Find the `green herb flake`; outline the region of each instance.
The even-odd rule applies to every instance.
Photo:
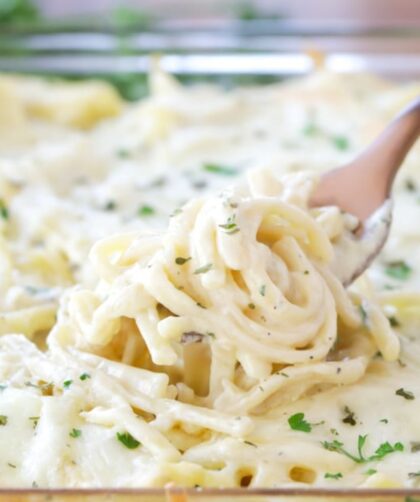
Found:
[[[403,260],[396,260],[387,263],[385,267],[385,273],[389,276],[395,279],[401,280],[405,280],[409,278],[412,272],[412,268]]]
[[[7,465],[12,468],[16,468],[16,465],[9,462],[8,461]]]
[[[73,381],[71,380],[67,380],[63,382],[63,386],[66,390],[67,389],[72,385]]]
[[[216,338],[215,333],[211,332],[206,332],[205,335],[210,337],[211,338],[215,339]]]
[[[369,476],[377,473],[377,470],[372,468],[368,469],[367,472],[366,470],[364,474],[369,475]]]
[[[420,477],[420,471],[416,471],[418,472],[409,472],[408,475],[409,478],[415,478]]]
[[[368,318],[368,315],[366,311],[362,305],[359,305],[359,311],[361,318],[362,323],[365,327],[366,326]]]
[[[305,136],[310,137],[316,135],[318,132],[319,134],[319,129],[317,125],[313,122],[308,122],[304,127],[302,131],[302,134]]]
[[[342,422],[352,426],[355,426],[357,423],[355,413],[347,406],[344,407],[345,416],[342,420]]]
[[[417,186],[414,180],[410,178],[407,178],[404,183],[405,189],[410,192],[414,192],[417,190]]]
[[[69,436],[73,438],[77,438],[81,436],[82,435],[82,431],[79,429],[73,428],[71,432],[70,431]]]
[[[0,199],[0,217],[4,219],[4,220],[8,220],[9,218],[9,212],[7,207],[2,199]]]
[[[342,473],[340,472],[336,473],[325,473],[324,478],[327,479],[332,479],[337,480],[343,477]]]
[[[395,316],[392,316],[388,318],[388,319],[390,323],[391,327],[398,327],[400,326],[400,322],[398,320]]]
[[[126,447],[129,449],[135,449],[141,445],[141,443],[134,438],[129,432],[122,432],[124,433],[117,432],[116,435],[117,439]]]
[[[171,218],[176,216],[182,213],[182,208],[176,208],[170,215],[169,217]]]
[[[84,381],[91,378],[91,375],[87,373],[82,373],[79,378],[80,378],[81,381]]]
[[[150,216],[154,214],[155,214],[155,209],[152,207],[148,205],[142,205],[144,206],[140,206],[137,212],[138,216],[144,217],[145,216]]]
[[[402,397],[407,400],[414,400],[415,398],[414,394],[413,393],[402,388],[400,388],[394,393],[397,395]]]
[[[263,285],[259,288],[259,292],[261,296],[265,296],[266,290],[266,286],[265,284]]]
[[[357,445],[357,456],[350,453],[343,447],[343,443],[336,440],[330,442],[326,441],[322,442],[323,447],[329,451],[337,452],[346,456],[356,463],[364,463],[372,461],[382,460],[386,456],[395,452],[400,452],[404,450],[403,443],[397,442],[393,445],[387,441],[383,443],[376,449],[374,454],[366,458],[363,453],[363,449],[368,435],[359,435]]]
[[[33,422],[33,428],[35,429],[37,427],[40,417],[38,416],[31,416],[33,417],[29,417],[28,419]]]
[[[8,422],[8,417],[5,415],[0,415],[0,426],[6,426]]]
[[[352,460],[357,463],[361,463],[366,462],[362,455],[360,455],[361,450],[363,447],[364,441],[366,440],[366,436],[359,436],[358,440],[358,444],[359,458],[349,452],[343,448],[343,443],[337,440],[333,440],[332,442],[325,441],[321,443],[324,448],[329,451],[339,453],[344,455]]]
[[[293,430],[305,432],[311,432],[312,428],[311,424],[305,420],[304,413],[297,413],[289,417],[288,422],[291,429]]]
[[[387,424],[389,423],[389,420],[385,418],[383,419],[378,420],[382,423]]]
[[[257,448],[257,445],[256,444],[246,440],[244,440],[244,443],[250,446]]]
[[[129,158],[131,154],[132,153],[128,150],[124,148],[121,148],[116,151],[117,158],[118,157],[122,159]]]
[[[218,225],[220,228],[224,229],[226,234],[231,235],[236,233],[240,231],[240,229],[237,225],[235,221],[235,215],[233,215],[228,218],[226,223]]]
[[[370,457],[369,456],[369,460],[380,460],[382,459],[389,454],[395,452],[401,452],[404,450],[404,446],[401,442],[397,442],[393,445],[388,442],[384,442],[376,449],[375,454]]]
[[[104,208],[106,212],[107,211],[113,211],[115,210],[117,206],[115,202],[111,200],[107,202]]]
[[[339,150],[344,151],[348,149],[350,145],[347,137],[341,135],[337,135],[332,137],[331,140],[336,149]]]
[[[189,261],[190,259],[191,261],[191,257],[183,258],[185,257],[176,257],[175,259],[175,263],[178,265],[183,265]]]
[[[413,453],[419,452],[420,450],[420,442],[418,441],[414,441],[410,442],[410,451]]]
[[[256,307],[254,303],[249,303],[248,306],[249,309],[254,310]]]
[[[212,263],[209,263],[205,265],[196,269],[194,272],[195,275],[206,273],[213,267]]]
[[[207,172],[225,176],[234,176],[238,174],[238,171],[234,168],[227,166],[220,165],[216,164],[207,163],[203,165],[203,169]]]

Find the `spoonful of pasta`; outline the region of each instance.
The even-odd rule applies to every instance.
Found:
[[[393,182],[399,168],[420,134],[420,96],[413,101],[390,123],[371,145],[352,162],[328,172],[322,178],[310,200],[310,207],[334,205],[358,218],[360,223],[353,238],[348,240],[338,249],[334,271],[345,286],[349,285],[364,272],[383,247],[388,236],[392,219],[392,204],[390,196]]]

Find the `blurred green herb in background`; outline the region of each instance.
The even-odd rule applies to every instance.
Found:
[[[143,10],[121,5],[111,10],[110,15],[110,19],[112,24],[118,29],[130,28],[145,29],[150,29],[154,22],[155,21],[151,13]]]
[[[269,12],[263,10],[257,3],[250,0],[242,0],[234,4],[234,11],[233,13],[236,18],[243,21],[260,20],[272,20],[281,18],[283,16],[277,13]]]
[[[35,3],[31,0],[0,0],[0,23],[10,23],[17,24],[34,22],[39,20],[40,16],[39,10]]]

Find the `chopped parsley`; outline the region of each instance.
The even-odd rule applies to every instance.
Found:
[[[291,429],[293,430],[305,432],[311,432],[313,424],[309,423],[305,419],[304,413],[297,413],[289,417],[288,422]]]
[[[67,380],[63,382],[63,386],[66,390],[67,389],[71,386],[71,384],[74,382],[71,380]]]
[[[182,213],[182,208],[176,208],[170,215],[169,217],[174,217]]]
[[[91,378],[91,375],[87,373],[82,373],[79,378],[80,378],[81,381],[84,381]]]
[[[332,137],[331,140],[336,149],[343,151],[348,149],[349,147],[349,141],[347,137],[341,135],[337,135]]]
[[[249,303],[248,306],[249,309],[254,310],[256,307],[254,303]]]
[[[73,438],[77,438],[81,436],[82,435],[82,431],[79,429],[73,428],[71,432],[70,431],[69,436]]]
[[[261,296],[265,296],[266,290],[266,286],[265,284],[261,286],[259,290],[259,292]]]
[[[240,229],[237,225],[235,221],[235,215],[233,215],[228,218],[226,223],[218,225],[219,227],[224,229],[226,234],[231,235],[236,233],[240,231]]]
[[[377,473],[377,470],[375,469],[372,468],[368,469],[365,473],[366,475],[370,475],[369,476]]]
[[[404,185],[407,191],[414,192],[417,190],[417,186],[414,180],[410,178],[407,178],[404,183]]]
[[[116,202],[112,200],[111,200],[107,202],[104,208],[107,211],[111,211],[115,210],[117,206],[116,207]]]
[[[403,260],[396,260],[387,263],[385,269],[385,273],[389,276],[395,279],[401,280],[405,280],[409,278],[412,272],[412,268]]]
[[[129,449],[135,449],[142,444],[134,438],[129,432],[122,432],[124,433],[117,432],[116,435],[117,439],[126,447]]]
[[[0,426],[6,426],[8,422],[8,417],[5,415],[0,415]]]
[[[414,394],[413,393],[402,388],[400,388],[394,393],[397,395],[402,397],[407,400],[414,400],[415,398]]]
[[[413,478],[420,477],[420,471],[416,471],[418,472],[409,472],[408,475],[409,478]]]
[[[389,420],[385,418],[383,419],[378,420],[382,423],[387,424],[388,424]]]
[[[256,444],[246,440],[244,440],[244,443],[250,446],[257,448],[257,445]]]
[[[362,305],[359,305],[359,311],[361,316],[362,324],[364,325],[368,324],[367,323],[368,316],[366,311]]]
[[[342,473],[340,472],[336,473],[325,473],[324,478],[327,479],[333,479],[337,480],[343,477]]]
[[[203,165],[203,170],[207,171],[208,172],[225,176],[233,176],[239,173],[238,172],[235,168],[234,168],[227,166],[209,163],[207,163]]]
[[[138,216],[142,216],[140,217],[146,216],[150,216],[154,214],[155,214],[155,209],[152,207],[148,205],[142,205],[144,206],[140,206],[137,212]]]
[[[391,327],[398,327],[400,326],[400,322],[398,320],[395,316],[392,316],[388,318],[388,319],[390,323]]]
[[[189,261],[190,259],[191,261],[191,257],[183,258],[185,257],[176,257],[175,259],[175,263],[178,265],[183,265]]]
[[[357,456],[347,451],[343,446],[344,446],[342,442],[335,440],[331,442],[326,441],[322,442],[322,446],[329,451],[337,452],[344,455],[357,463],[365,463],[370,461],[381,460],[386,456],[394,452],[400,452],[404,450],[403,443],[397,442],[393,445],[388,442],[383,443],[375,450],[374,454],[366,458],[363,453],[363,449],[368,435],[359,435],[357,445]]]
[[[121,148],[117,150],[116,155],[120,158],[126,158],[130,157],[130,151],[124,148]]]
[[[7,465],[12,468],[16,468],[16,465],[9,462],[8,461]]]
[[[308,136],[308,137],[316,135],[319,131],[319,129],[317,125],[313,122],[308,122],[304,127],[302,131],[303,135]]]
[[[389,442],[385,442],[380,445],[375,452],[375,454],[368,459],[371,460],[380,460],[386,456],[387,455],[394,452],[403,451],[404,449],[402,443],[398,442],[393,445],[392,446]]]
[[[420,451],[420,442],[416,441],[413,441],[410,443],[411,447],[410,451],[413,453],[418,452]]]
[[[38,416],[32,416],[34,417],[29,417],[29,421],[30,419],[33,423],[33,428],[35,429],[37,427],[40,417]]]
[[[209,263],[205,265],[196,269],[194,272],[195,275],[206,273],[213,267],[212,263]]]
[[[0,199],[0,217],[4,219],[4,220],[8,220],[9,218],[9,212],[7,207],[2,199]]]
[[[356,418],[355,413],[351,410],[350,410],[348,406],[345,406],[344,411],[346,415],[345,416],[342,420],[342,422],[348,424],[352,426],[355,426],[357,422],[356,423]]]

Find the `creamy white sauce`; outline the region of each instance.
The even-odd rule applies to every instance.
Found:
[[[91,246],[99,239],[118,233],[166,228],[170,214],[193,197],[217,192],[241,177],[249,168],[266,167],[287,175],[305,169],[320,174],[353,158],[406,102],[420,91],[419,84],[395,85],[367,75],[341,77],[322,73],[306,79],[262,88],[242,89],[227,92],[213,87],[182,88],[165,75],[152,76],[152,96],[141,103],[123,104],[109,88],[90,84],[64,86],[12,77],[0,78],[0,197],[7,211],[7,218],[0,218],[0,335],[25,334],[45,349],[44,335],[54,323],[57,304],[69,287],[94,288],[99,279],[87,257]],[[200,425],[188,423],[169,433],[171,445],[188,446],[180,458],[169,448],[164,459],[153,462],[147,448],[129,449],[116,440],[116,433],[137,426],[124,422],[123,428],[99,411],[89,418],[78,412],[88,395],[100,394],[101,384],[87,392],[93,383],[79,379],[83,371],[94,373],[96,363],[86,360],[74,363],[44,360],[28,342],[3,335],[0,356],[0,413],[6,423],[0,426],[0,485],[5,486],[161,486],[170,481],[185,485],[230,486],[240,483],[239,465],[249,465],[253,486],[287,486],[301,483],[323,486],[417,486],[419,480],[420,452],[415,445],[420,441],[419,315],[420,299],[420,155],[418,146],[412,150],[398,176],[394,191],[394,214],[390,237],[383,251],[363,277],[357,281],[353,295],[363,294],[392,318],[402,346],[400,362],[389,362],[378,356],[357,383],[329,387],[323,384],[295,402],[287,402],[254,419],[255,428],[249,433],[245,415],[231,430],[240,430],[237,437],[218,431],[198,433]],[[371,457],[379,445],[401,443],[404,449],[374,461],[357,464],[342,454],[326,451],[321,442],[339,440],[347,450],[356,455],[358,435],[367,435],[364,453]],[[135,374],[133,378],[145,393],[171,393],[163,376],[150,381]],[[310,433],[290,429],[287,419],[300,411],[313,426]],[[177,406],[158,417],[156,431],[166,431]],[[53,379],[62,390],[52,398],[39,384]],[[304,188],[290,191],[293,202],[304,200]],[[401,388],[415,396],[411,400],[395,393]],[[346,407],[354,413],[354,424],[342,421],[350,415]],[[376,314],[367,308],[368,322],[374,322]],[[123,370],[118,366],[108,369],[115,377]],[[70,389],[62,389],[63,381],[73,380]],[[31,363],[31,372],[23,366],[22,359]],[[79,438],[69,435],[75,430],[83,431]],[[353,267],[347,254],[344,267]],[[341,473],[336,479],[324,475]],[[40,376],[35,382],[32,371]]]

